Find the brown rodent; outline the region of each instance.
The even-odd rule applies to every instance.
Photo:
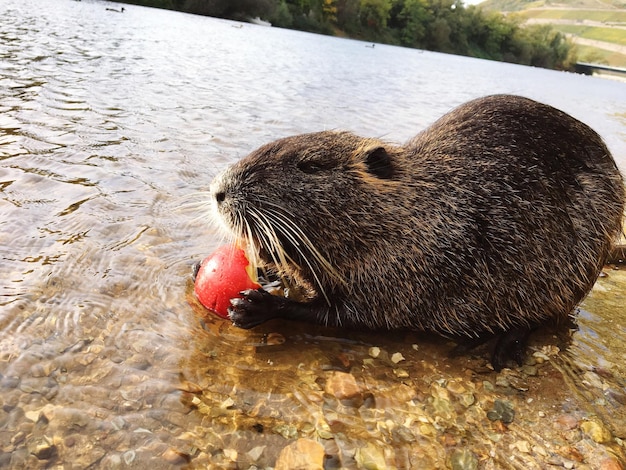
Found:
[[[454,109],[402,147],[344,132],[327,131],[285,138],[264,146],[226,170],[210,185],[218,220],[239,240],[249,245],[264,266],[281,279],[304,290],[304,300],[297,301],[252,290],[231,301],[230,318],[238,327],[251,328],[273,317],[302,320],[328,325],[377,329],[408,328],[435,332],[448,337],[478,341],[498,333],[500,337],[491,362],[498,371],[511,359],[521,362],[528,332],[545,322],[566,319],[595,283],[621,225],[625,199],[624,182],[603,140],[589,127],[555,108],[518,96],[496,95],[474,100]]]

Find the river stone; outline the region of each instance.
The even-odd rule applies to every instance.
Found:
[[[496,399],[494,402],[494,408],[486,413],[489,420],[494,421],[499,420],[503,423],[508,424],[514,421],[515,412],[511,403],[503,400]]]
[[[372,358],[377,358],[380,354],[381,351],[379,347],[373,346],[374,347],[370,347],[368,353]]]
[[[609,443],[612,439],[612,434],[602,423],[595,419],[591,419],[580,424],[582,431],[594,441],[598,443]]]
[[[388,468],[388,466],[382,449],[371,442],[370,442],[356,450],[355,459],[359,468],[370,470],[384,470]]]
[[[172,448],[168,448],[162,455],[163,460],[169,464],[174,465],[181,465],[189,463],[190,459],[189,455],[176,449]]]
[[[466,449],[455,449],[450,456],[450,465],[453,470],[478,470],[478,459],[470,450]]]
[[[624,467],[622,465],[616,458],[612,457],[607,457],[600,462],[598,468],[600,470],[623,470]]]
[[[32,451],[32,454],[40,460],[49,460],[57,454],[57,450],[56,446],[47,442],[41,442],[36,445]]]
[[[355,377],[351,374],[338,371],[331,372],[326,381],[325,392],[339,399],[345,399],[354,397],[360,394],[360,390],[356,381]]]
[[[568,414],[562,414],[556,418],[555,422],[555,426],[560,429],[564,431],[568,431],[574,429],[578,426],[578,420],[575,416]]]
[[[323,470],[324,454],[324,447],[316,441],[309,439],[301,438],[282,449],[276,461],[275,470]]]
[[[400,362],[405,360],[404,356],[399,352],[395,352],[391,357],[391,361],[396,364]]]

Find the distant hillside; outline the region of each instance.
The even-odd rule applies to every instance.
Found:
[[[607,10],[626,9],[626,1],[622,0],[563,0],[556,2],[548,0],[487,0],[479,4],[482,7],[491,10],[506,12],[525,10],[533,8],[551,8],[580,9],[603,10]]]
[[[549,24],[559,31],[568,35],[577,46],[578,56],[579,61],[604,64],[620,67],[626,67],[626,0],[562,0],[555,2],[548,0],[486,0],[478,5],[485,10],[498,11],[517,18],[525,24]]]

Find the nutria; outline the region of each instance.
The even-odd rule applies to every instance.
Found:
[[[304,291],[304,299],[296,300],[269,294],[261,289],[244,291],[244,298],[231,300],[230,318],[237,327],[250,328],[275,317],[339,326],[384,329],[407,328],[434,332],[447,337],[480,341],[494,335],[500,335],[491,363],[499,371],[511,358],[521,363],[529,331],[549,321],[564,320],[591,289],[620,230],[625,200],[624,182],[603,140],[590,127],[554,108],[519,96],[495,95],[468,102],[448,113],[402,147],[345,132],[326,131],[285,138],[264,146],[227,169],[212,182],[211,191],[217,218],[238,241],[246,243],[266,270]]]

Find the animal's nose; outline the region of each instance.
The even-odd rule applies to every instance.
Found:
[[[223,202],[225,199],[226,195],[225,191],[219,191],[215,193],[215,198],[218,204]]]

